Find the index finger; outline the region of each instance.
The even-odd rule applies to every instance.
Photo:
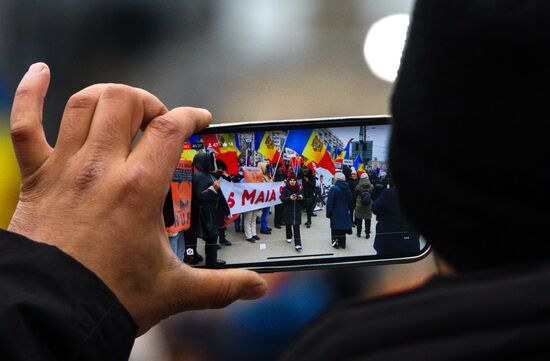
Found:
[[[151,120],[146,126],[142,135],[137,144],[128,157],[127,163],[131,170],[139,172],[144,169],[148,170],[141,175],[149,179],[142,180],[150,186],[158,189],[160,197],[163,200],[172,175],[179,160],[184,141],[194,133],[198,132],[208,126],[211,121],[211,113],[204,109],[185,107],[179,107]]]

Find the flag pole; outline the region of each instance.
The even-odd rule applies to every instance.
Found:
[[[279,153],[279,157],[276,163],[276,165],[274,169],[273,170],[273,174],[270,176],[273,178],[280,161],[283,156],[286,144],[287,138],[288,140],[288,135],[289,131],[288,130],[284,140],[281,152]]]

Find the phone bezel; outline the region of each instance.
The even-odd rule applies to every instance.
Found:
[[[220,268],[237,268],[253,270],[257,272],[273,272],[282,271],[352,267],[374,265],[408,263],[419,261],[427,256],[431,251],[431,246],[427,241],[425,247],[416,254],[394,256],[390,255],[384,258],[377,256],[348,256],[316,259],[312,258],[262,262],[228,264]],[[367,116],[332,117],[322,118],[278,120],[250,121],[234,123],[221,123],[213,124],[197,134],[238,133],[243,133],[257,131],[284,130],[311,128],[328,128],[362,126],[391,125],[391,117],[387,115],[373,115]],[[199,268],[204,268],[204,266],[193,266]]]

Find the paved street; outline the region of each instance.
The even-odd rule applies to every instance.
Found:
[[[325,210],[316,211],[317,217],[312,217],[312,225],[309,229],[305,227],[306,216],[305,211],[302,216],[303,223],[300,227],[303,249],[299,252],[294,249],[294,243],[286,243],[286,234],[284,226],[280,229],[275,229],[273,225],[273,211],[269,218],[269,227],[273,228],[272,235],[259,234],[260,224],[257,225],[258,235],[262,240],[252,243],[245,240],[244,233],[236,233],[233,223],[227,228],[227,238],[234,244],[230,246],[223,246],[218,252],[218,257],[227,261],[228,264],[236,263],[264,262],[290,260],[297,256],[301,258],[314,258],[335,256],[368,255],[377,254],[373,248],[374,234],[376,223],[374,219],[371,225],[371,239],[365,239],[364,230],[361,238],[357,238],[354,227],[354,235],[347,235],[346,249],[336,249],[331,245],[329,220],[325,215]],[[199,239],[199,248],[202,243]],[[271,257],[279,257],[274,259]]]

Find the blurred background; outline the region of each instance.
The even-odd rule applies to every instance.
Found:
[[[6,228],[17,200],[19,177],[9,138],[8,119],[12,96],[19,80],[31,63],[41,61],[48,63],[53,74],[44,112],[44,125],[49,143],[55,144],[61,113],[69,96],[84,87],[99,82],[119,82],[143,88],[158,96],[168,107],[191,105],[210,109],[215,123],[277,119],[383,114],[388,114],[388,103],[413,4],[412,0],[139,0],[109,0],[51,1],[3,0],[0,5],[0,227]],[[262,301],[236,303],[225,310],[192,312],[169,319],[137,340],[131,360],[274,360],[311,320],[332,307],[352,298],[372,296],[405,288],[418,283],[434,271],[433,260],[429,257],[415,264],[326,271],[284,273],[267,275],[272,289]]]

